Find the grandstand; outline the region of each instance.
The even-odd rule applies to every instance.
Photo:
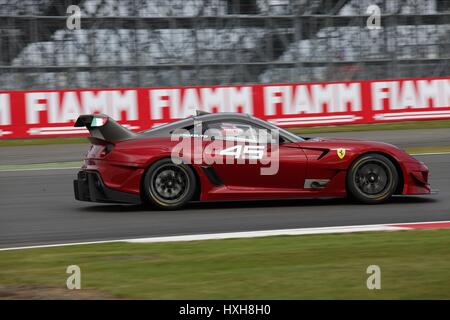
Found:
[[[450,0],[221,0],[62,0],[0,0],[0,89],[38,89],[104,87],[135,87],[290,82],[442,76],[450,76]],[[67,6],[77,4],[82,11],[81,30],[69,30],[66,26]],[[372,30],[367,28],[367,6],[377,4],[381,11],[381,29]]]

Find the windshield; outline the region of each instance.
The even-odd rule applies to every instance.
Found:
[[[270,128],[272,130],[278,130],[280,136],[282,136],[286,138],[292,142],[304,141],[305,139],[290,132],[285,129],[279,127],[267,121],[264,121],[260,119],[253,117],[251,117],[254,121],[262,123],[264,123],[265,126]]]

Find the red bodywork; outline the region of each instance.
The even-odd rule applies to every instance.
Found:
[[[254,163],[210,164],[221,183],[214,183],[204,170],[209,156],[207,153],[201,163],[193,161],[194,152],[182,156],[194,169],[198,179],[199,189],[197,200],[203,201],[216,200],[242,200],[298,198],[343,197],[347,196],[346,185],[347,170],[355,159],[366,153],[380,153],[391,159],[398,169],[400,178],[397,194],[411,195],[416,194],[427,194],[431,191],[428,182],[428,168],[421,162],[394,146],[385,143],[342,139],[317,139],[279,144],[279,171],[274,175],[260,175],[260,167],[269,167],[258,161]],[[106,188],[140,196],[143,176],[149,166],[161,158],[170,157],[173,149],[179,141],[171,141],[171,137],[154,137],[118,142],[107,152],[105,145],[93,145],[85,161],[84,170],[98,172]],[[327,186],[320,188],[306,187],[305,180],[328,180]],[[197,137],[190,137],[192,144],[197,143],[203,151],[209,143]],[[264,158],[270,157],[270,147],[265,147]],[[345,149],[345,156],[341,158],[338,155],[338,149]],[[229,156],[223,156],[225,160]]]

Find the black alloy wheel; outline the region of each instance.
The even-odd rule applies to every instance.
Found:
[[[364,155],[356,160],[351,166],[348,172],[347,179],[347,186],[350,196],[361,202],[366,203],[373,204],[385,202],[394,194],[398,184],[399,176],[395,165],[386,157],[380,154],[370,154]]]
[[[178,164],[173,162],[169,157],[158,161],[151,166],[147,172],[144,179],[144,192],[147,202],[159,208],[171,210],[180,208],[190,201],[194,194],[196,187],[196,178],[191,168],[185,164]]]

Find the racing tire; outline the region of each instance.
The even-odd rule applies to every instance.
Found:
[[[390,199],[397,187],[399,179],[399,175],[395,166],[388,158],[380,154],[371,153],[362,156],[352,163],[347,174],[347,188],[350,197],[360,202],[368,204],[375,204],[382,203]]]
[[[151,165],[145,174],[143,183],[144,191],[143,189],[144,202],[149,204],[154,207],[165,210],[176,210],[186,205],[192,198],[196,189],[196,178],[192,169],[187,165],[182,163],[178,164],[174,163],[169,157],[158,161]]]

